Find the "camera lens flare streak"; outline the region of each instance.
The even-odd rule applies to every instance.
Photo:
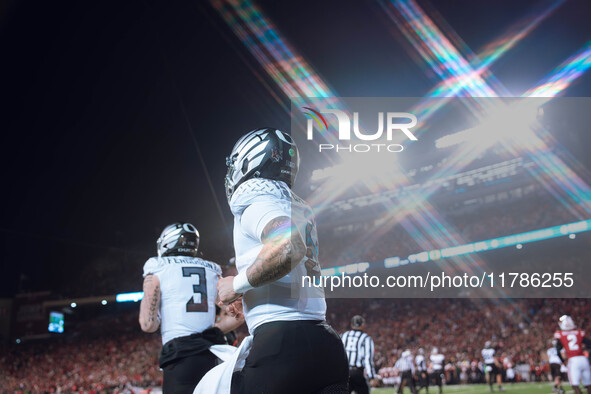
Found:
[[[413,0],[379,2],[389,17],[395,21],[415,49],[449,89],[433,91],[429,94],[441,93],[445,95],[466,94],[473,97],[494,97],[507,92],[491,73],[487,75],[494,83],[494,89],[488,87],[481,77],[491,64],[549,16],[563,2],[554,2],[543,12],[536,16],[531,16],[521,23],[523,27],[511,35],[507,34],[501,39],[490,44],[481,56],[482,60],[472,56],[472,63],[465,59],[446,36],[457,37],[451,30],[444,34]],[[582,200],[572,197],[584,195],[582,207],[571,207],[581,218],[591,216],[591,189],[561,160],[555,155],[543,140],[531,132],[529,125],[523,124],[518,133],[526,137],[527,144],[504,140],[498,132],[485,135],[499,137],[497,141],[490,138],[479,139],[482,143],[477,148],[483,150],[489,147],[491,143],[502,142],[506,148],[516,153],[526,153],[541,166],[544,177],[540,177],[546,188],[556,191],[560,189],[567,190],[566,196],[558,197],[562,204],[569,204],[566,199],[571,199],[570,205],[575,205]],[[561,93],[591,66],[590,43],[563,63],[538,85],[524,94],[525,97],[546,97],[550,99]],[[476,157],[474,144],[466,144],[463,149],[459,149],[454,152],[454,159],[433,175],[432,179],[466,167]],[[484,134],[471,135],[473,131],[485,129],[490,126],[491,113],[499,113],[499,107],[487,108],[485,113],[472,105],[470,113],[482,120],[482,125],[472,130],[463,131],[454,136],[456,143],[476,140]],[[445,102],[434,104],[427,99],[412,110],[423,122],[443,106]],[[450,145],[451,136],[447,141],[439,140],[441,147]],[[571,166],[582,168],[573,160]],[[465,44],[462,51],[471,53]],[[544,133],[543,128],[538,125],[539,132]],[[508,111],[501,106],[501,111]]]
[[[434,114],[445,107],[446,101],[430,101],[429,97],[451,96],[494,97],[510,95],[509,91],[495,78],[490,69],[495,62],[521,42],[559,7],[564,1],[554,1],[529,13],[475,56],[467,46],[442,20],[437,25],[414,0],[377,0],[383,10],[402,32],[428,68],[440,81],[410,112],[416,115],[420,126]],[[561,149],[560,145],[550,147],[540,136],[548,133],[532,114],[536,109],[528,108],[527,117],[517,117],[519,133],[495,133],[482,140],[485,130],[499,126],[494,115],[512,113],[528,103],[517,102],[510,105],[499,99],[481,108],[466,101],[468,115],[478,123],[473,130],[460,130],[461,135],[440,140],[440,148],[454,148],[453,158],[436,170],[427,182],[458,173],[472,162],[481,152],[498,143],[515,156],[526,155],[540,168],[534,175],[560,202],[584,220],[591,215],[591,189],[571,168],[581,168],[576,161],[565,163],[566,154],[559,158],[552,152]],[[249,0],[210,0],[213,6],[284,94],[303,106],[309,97],[325,98],[316,109],[346,109],[346,105],[312,67],[280,33],[272,22]],[[381,202],[389,213],[388,218],[373,230],[365,233],[358,244],[385,234],[399,223],[422,250],[430,250],[453,244],[466,244],[428,200],[438,186],[434,184],[418,193],[409,193],[396,199]],[[317,213],[324,210],[358,182],[363,182],[371,192],[378,193],[386,187],[399,188],[411,186],[412,182],[400,171],[393,177],[386,171],[372,169],[371,176],[359,176],[342,157],[333,169],[315,175],[326,180],[309,201]],[[591,48],[589,43],[526,93],[523,97],[544,97],[551,99],[564,91],[591,66]],[[328,131],[320,134],[324,143],[335,145],[339,143],[333,127],[328,127]],[[473,256],[462,256],[465,266],[473,266]],[[384,166],[386,170],[394,170],[398,167],[391,157],[394,163]],[[405,136],[396,136],[392,143],[400,142]],[[332,181],[342,178],[340,183]],[[353,249],[359,245],[349,245]]]

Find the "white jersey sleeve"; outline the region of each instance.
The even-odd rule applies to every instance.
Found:
[[[175,338],[189,335],[200,332],[213,326],[215,322],[215,301],[217,294],[216,285],[222,269],[217,264],[198,258],[182,256],[152,257],[144,264],[144,277],[149,274],[157,275],[160,282],[161,299],[160,308],[162,340],[163,344]]]
[[[287,320],[325,320],[326,306],[322,289],[299,289],[297,285],[303,276],[315,272],[320,273],[317,257],[318,247],[315,222],[311,209],[306,203],[294,194],[284,182],[255,178],[247,181],[238,187],[231,199],[230,205],[234,218],[234,244],[236,256],[236,267],[240,273],[253,264],[263,246],[261,235],[266,225],[275,218],[285,216],[290,218],[315,258],[314,265],[307,260],[297,264],[289,274],[275,282],[250,290],[244,294],[243,299],[245,319],[251,333],[259,325],[270,321]]]
[[[151,257],[153,258],[148,259],[144,265],[143,270],[143,275],[144,279],[147,275],[153,274],[154,275],[159,275],[163,270],[166,267],[167,263],[165,263],[163,259],[155,257]]]
[[[254,239],[261,240],[263,231],[267,224],[278,217],[291,217],[291,211],[289,205],[279,203],[276,201],[260,201],[249,205],[244,211],[241,218],[241,226],[244,232]]]

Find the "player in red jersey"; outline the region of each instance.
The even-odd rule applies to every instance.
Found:
[[[574,322],[569,315],[563,315],[559,320],[560,331],[555,332],[554,336],[556,340],[556,346],[559,357],[564,361],[560,352],[564,347],[568,361],[568,375],[569,381],[573,388],[576,394],[582,394],[579,386],[581,381],[586,388],[588,394],[591,394],[591,368],[588,360],[583,353],[582,345],[585,344],[586,348],[591,348],[591,340],[587,339],[583,330],[576,329]]]

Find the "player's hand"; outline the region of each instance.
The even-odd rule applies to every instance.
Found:
[[[226,311],[229,315],[235,318],[240,319],[243,314],[243,307],[242,300],[243,299],[239,298],[227,306]]]
[[[228,276],[218,280],[217,287],[219,299],[219,305],[228,305],[240,297],[241,295],[234,292],[233,281],[235,276]]]

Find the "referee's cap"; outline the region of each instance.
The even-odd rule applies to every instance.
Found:
[[[365,320],[362,316],[358,315],[355,315],[351,320],[351,326],[353,329],[357,329],[361,327],[365,324]]]

